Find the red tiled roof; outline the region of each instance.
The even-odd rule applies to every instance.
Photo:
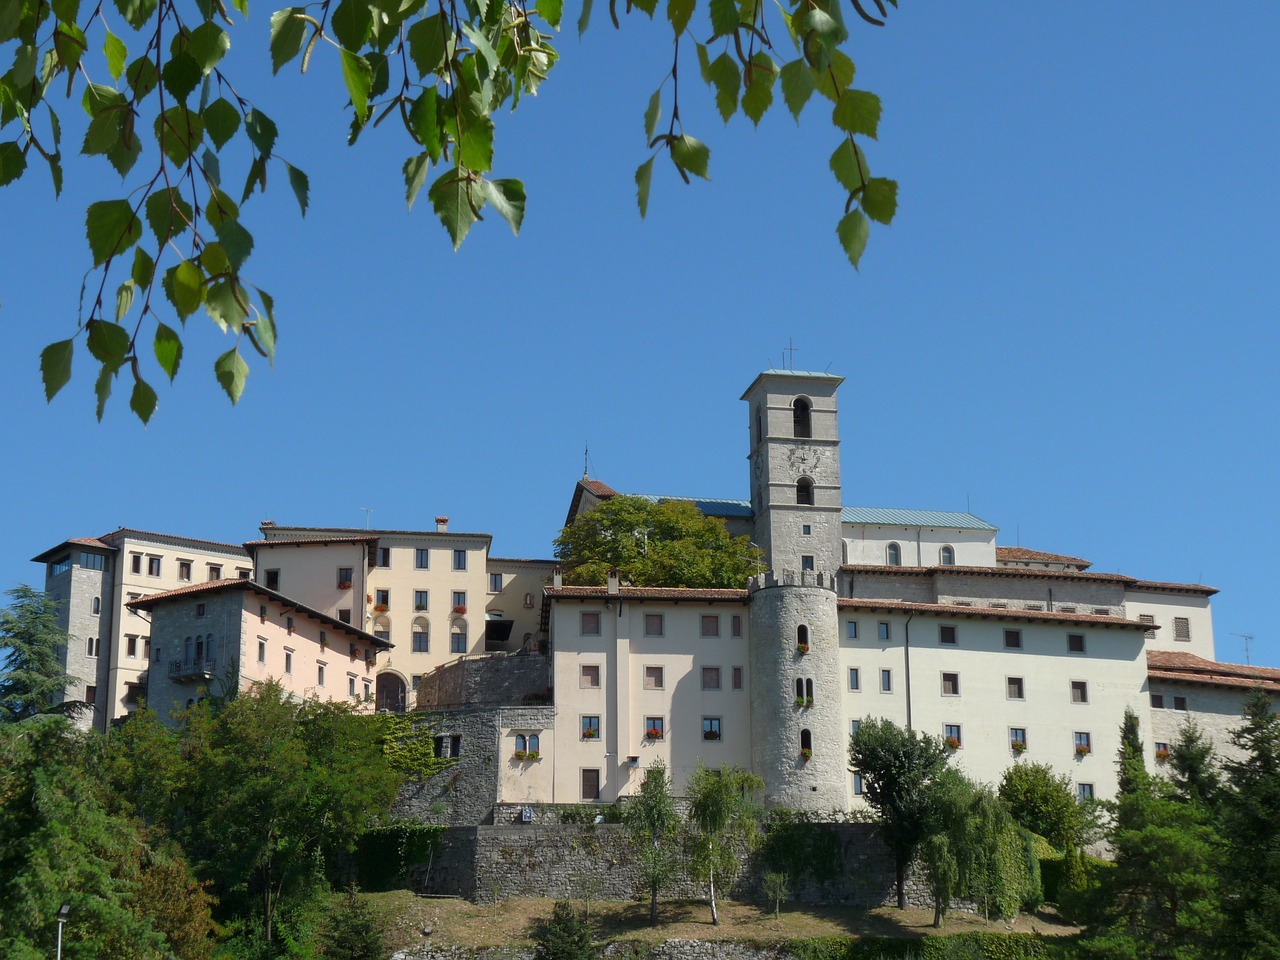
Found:
[[[922,576],[955,575],[1002,578],[1051,579],[1116,583],[1130,589],[1166,592],[1183,592],[1210,596],[1218,592],[1217,588],[1203,585],[1180,584],[1141,580],[1126,575],[1077,571],[1060,571],[1030,568],[939,565],[920,567],[859,564],[855,565],[846,564],[840,568],[850,573],[892,576]]]
[[[1270,692],[1280,692],[1280,669],[1216,662],[1189,653],[1158,650],[1147,651],[1148,673],[1149,679],[1206,685],[1251,688],[1261,687]]]
[[[609,599],[612,595],[628,600],[663,600],[681,602],[703,601],[708,602],[746,602],[749,592],[744,589],[640,587],[621,586],[617,594],[609,594],[605,586],[563,586],[559,587],[546,587],[545,595],[554,599]]]
[[[850,609],[872,611],[882,610],[954,617],[1063,623],[1141,630],[1150,630],[1154,625],[1120,617],[1043,611],[1018,610],[951,604],[937,604],[890,600],[840,598],[837,605],[842,609]]]
[[[315,544],[332,544],[359,543],[376,542],[379,538],[375,536],[327,536],[323,537],[280,539],[267,539],[244,542],[246,551],[265,546],[295,546]]]
[[[615,490],[603,482],[584,478],[580,483],[599,498],[608,498],[618,495]]]
[[[1087,567],[1091,565],[1090,561],[1080,558],[1028,549],[1020,547],[996,546],[996,560],[1011,560],[1018,561],[1073,564]]]
[[[298,534],[288,540],[329,539],[336,537],[349,537],[357,539],[365,537],[402,537],[477,538],[492,540],[491,534],[453,531],[348,528],[294,526],[264,523],[261,528],[282,531],[292,531]],[[270,542],[282,542],[282,540],[271,540]],[[312,537],[312,533],[320,536]]]
[[[96,538],[69,538],[31,558],[32,562],[42,563],[50,561],[53,557],[72,546],[89,547],[115,552],[119,549]]]
[[[72,544],[95,547],[97,548],[111,550],[117,549],[97,538],[70,538],[65,542]]]
[[[245,551],[238,545],[183,536],[145,531],[134,528],[126,528],[122,527],[103,535],[99,539],[108,543],[128,537],[132,538],[179,545],[198,545],[216,548],[221,551],[236,553],[243,555]]]
[[[1179,592],[1200,594],[1206,596],[1210,596],[1219,592],[1217,588],[1205,585],[1181,584],[1177,583],[1141,580],[1135,580],[1128,585],[1130,590],[1138,591],[1149,590],[1155,592]]]

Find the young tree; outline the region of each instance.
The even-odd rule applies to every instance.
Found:
[[[666,767],[662,760],[658,758],[647,768],[639,792],[623,809],[623,821],[636,844],[642,879],[650,894],[650,923],[655,927],[658,923],[658,897],[661,890],[677,874],[679,866],[675,842],[680,819],[676,810]]]
[[[1003,775],[999,789],[999,796],[1007,805],[1013,818],[1023,827],[1044,838],[1053,846],[1063,852],[1079,844],[1082,822],[1081,809],[1073,793],[1070,779],[1067,775],[1058,776],[1049,765],[1019,763],[1008,768]]]
[[[733,766],[716,772],[699,765],[688,785],[690,806],[688,815],[690,859],[695,878],[706,881],[713,926],[720,924],[715,897],[717,878],[725,889],[736,875],[741,865],[740,849],[754,846],[758,829],[759,810],[753,796],[764,787],[761,777]]]
[[[1169,762],[1172,782],[1183,797],[1193,802],[1199,803],[1211,810],[1217,806],[1222,790],[1222,783],[1212,743],[1206,739],[1197,724],[1188,717],[1181,728],[1177,739],[1171,746]]]
[[[1117,758],[1119,792],[1123,795],[1134,789],[1134,782],[1130,771],[1137,769],[1145,771],[1139,719],[1131,707],[1126,707],[1122,720],[1120,735],[1120,745]]]
[[[332,912],[322,932],[323,956],[328,960],[382,960],[387,955],[382,933],[372,909],[360,896],[354,884],[343,896],[340,906]]]
[[[0,612],[0,650],[8,648],[0,668],[0,723],[12,723],[35,715],[53,713],[74,715],[84,707],[83,702],[64,700],[67,685],[78,681],[67,676],[59,650],[69,644],[69,636],[58,627],[58,603],[46,594],[25,584],[6,592],[11,599],[9,607]]]
[[[556,555],[564,568],[565,583],[584,585],[604,585],[609,569],[617,568],[622,578],[638,586],[679,586],[697,588],[745,588],[748,578],[759,570],[760,554],[747,537],[730,537],[721,518],[704,516],[690,501],[671,500],[655,503],[641,497],[619,495],[576,517],[555,540]]]
[[[862,774],[865,798],[879,816],[879,831],[895,858],[895,877],[899,909],[906,910],[906,872],[928,830],[933,784],[947,766],[950,754],[941,739],[913,730],[904,730],[888,720],[866,717],[850,740],[849,751],[850,766]]]

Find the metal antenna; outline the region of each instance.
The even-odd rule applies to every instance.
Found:
[[[1244,639],[1245,657],[1245,664],[1250,666],[1250,643],[1255,639],[1254,635],[1249,635],[1234,633],[1230,635]]]
[[[589,443],[584,442],[584,465],[583,480],[589,479],[589,472],[588,468],[589,458]]]
[[[365,529],[369,529],[370,517],[371,513],[373,512],[373,508],[363,507],[359,508],[366,513],[366,520]]]

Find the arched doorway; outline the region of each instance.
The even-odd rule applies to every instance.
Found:
[[[406,685],[402,678],[392,672],[385,672],[378,675],[376,682],[376,708],[378,712],[403,713],[406,708]]]

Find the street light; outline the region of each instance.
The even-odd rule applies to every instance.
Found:
[[[62,942],[63,926],[67,920],[71,909],[70,904],[62,904],[57,913],[58,930],[57,939],[57,960],[61,960],[62,954]]]

